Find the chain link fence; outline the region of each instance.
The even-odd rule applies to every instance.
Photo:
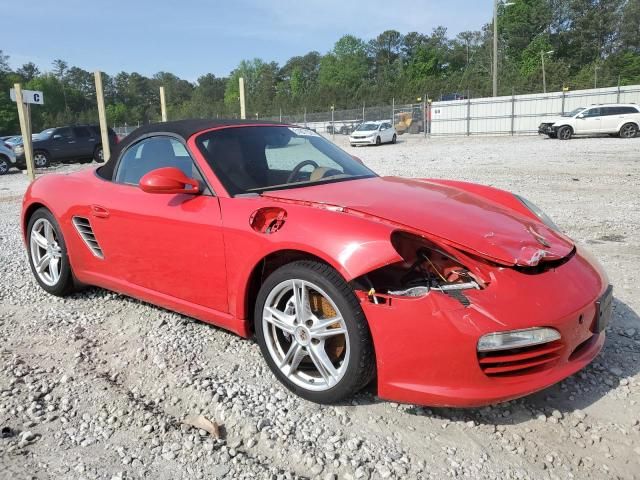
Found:
[[[443,101],[431,101],[426,95],[420,103],[368,107],[320,112],[281,113],[277,116],[256,118],[306,126],[320,133],[332,135],[349,135],[364,121],[392,121],[399,135],[414,134],[447,136],[456,135],[488,135],[505,134],[516,135],[537,133],[538,125],[548,117],[558,116],[580,107],[587,107],[594,104],[615,103],[631,103],[640,104],[640,85],[624,86],[532,94],[477,98],[466,98],[461,94],[456,94],[455,99]],[[113,126],[119,136],[126,136],[140,125]]]
[[[282,115],[268,119],[303,125],[313,129],[320,133],[349,135],[362,121],[379,121],[392,119],[398,134],[461,135],[530,134],[537,133],[538,126],[545,118],[562,115],[579,107],[586,107],[594,104],[615,103],[640,103],[640,85],[615,87],[484,98],[461,98],[465,95],[456,95],[456,99],[445,101],[431,101],[412,104],[371,107],[364,107],[360,109],[340,110],[308,114]]]

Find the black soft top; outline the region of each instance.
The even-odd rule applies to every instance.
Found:
[[[132,132],[123,139],[117,145],[113,146],[109,160],[101,167],[97,171],[100,176],[108,180],[112,180],[116,164],[121,152],[141,138],[153,134],[172,134],[181,137],[185,142],[193,135],[201,131],[218,127],[222,127],[244,125],[283,125],[282,122],[228,119],[190,119],[186,120],[173,121],[143,125]]]

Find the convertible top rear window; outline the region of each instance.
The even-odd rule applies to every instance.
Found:
[[[292,188],[323,183],[373,177],[374,173],[348,154],[312,130],[298,127],[272,126],[248,126],[239,128],[226,128],[203,133],[197,137],[196,142],[199,149],[228,192],[233,195],[279,189]]]

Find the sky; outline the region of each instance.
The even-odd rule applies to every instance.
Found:
[[[168,71],[192,82],[205,73],[226,76],[244,59],[258,58],[283,64],[291,57],[315,50],[325,54],[342,35],[350,33],[367,41],[385,30],[394,29],[404,33],[411,31],[429,33],[438,25],[446,26],[450,36],[466,30],[478,30],[491,19],[493,0],[369,0],[356,2],[347,0],[241,0],[221,1],[191,0],[165,1],[139,0],[98,2],[94,0],[30,0],[19,5],[1,0],[2,36],[0,45],[14,69],[31,60],[43,71],[50,71],[52,61],[58,58],[89,71],[99,69],[111,75],[120,71],[135,72],[150,76],[159,71]]]

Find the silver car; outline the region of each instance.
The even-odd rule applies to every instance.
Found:
[[[3,143],[0,143],[0,176],[6,174],[12,167],[16,167],[16,158],[14,153],[12,149],[8,147]]]

